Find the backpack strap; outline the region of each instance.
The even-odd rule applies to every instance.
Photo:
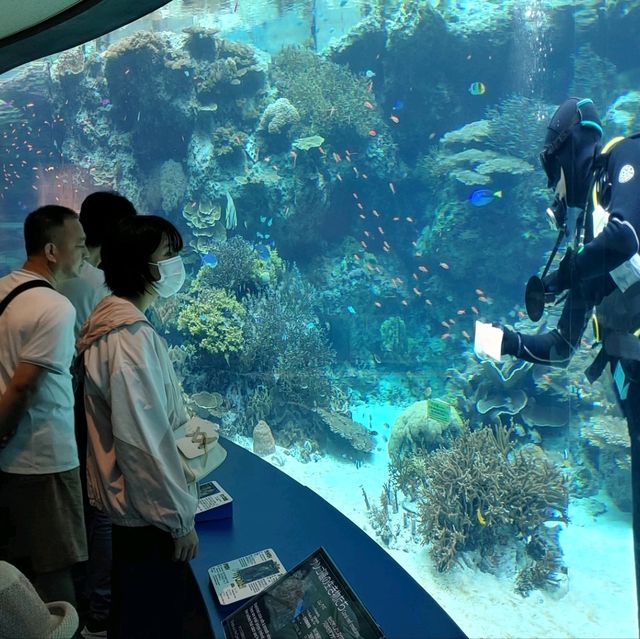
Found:
[[[42,287],[53,289],[53,287],[50,283],[43,280],[32,280],[19,285],[10,292],[0,303],[0,316],[9,304],[16,296],[25,291],[33,288]]]

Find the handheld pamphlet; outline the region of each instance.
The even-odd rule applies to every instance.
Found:
[[[195,521],[205,521],[232,517],[232,507],[233,501],[231,496],[215,481],[211,481],[199,484],[199,499],[196,511]]]
[[[492,324],[475,321],[475,328],[474,350],[477,355],[482,358],[488,357],[496,361],[501,361],[501,349],[503,336],[504,334],[501,328],[493,326]]]
[[[226,639],[256,639],[268,637],[274,639],[383,639],[383,633],[336,567],[324,549],[320,548],[290,571],[222,621]]]
[[[217,596],[222,605],[228,605],[255,595],[271,584],[287,572],[272,549],[266,549],[237,559],[209,568],[209,576]]]

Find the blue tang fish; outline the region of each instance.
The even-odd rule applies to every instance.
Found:
[[[501,198],[503,194],[502,191],[496,191],[494,192],[489,189],[484,188],[480,188],[475,190],[469,195],[468,200],[473,206],[480,207],[487,205],[492,202],[496,198]]]
[[[476,96],[483,95],[486,91],[486,85],[482,82],[472,82],[469,87],[468,90],[471,95]]]
[[[202,261],[203,263],[211,268],[215,268],[216,267],[218,263],[218,259],[216,255],[212,253],[208,253],[206,254],[201,256]]]
[[[271,255],[270,251],[268,247],[262,244],[256,244],[254,249],[258,255],[261,259],[266,261],[271,259]]]

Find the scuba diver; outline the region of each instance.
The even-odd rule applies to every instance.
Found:
[[[529,280],[525,296],[527,311],[532,320],[537,321],[542,315],[545,303],[564,303],[556,329],[535,335],[527,335],[494,324],[476,323],[475,352],[499,361],[501,355],[508,355],[537,364],[559,367],[567,367],[592,316],[596,340],[601,343],[600,351],[586,373],[590,383],[598,378],[608,363],[613,377],[615,393],[627,422],[631,441],[634,545],[638,607],[640,612],[640,240],[640,134],[617,138],[602,147],[602,126],[593,102],[589,99],[569,98],[557,109],[549,122],[540,161],[548,179],[548,187],[555,189],[555,197],[547,212],[559,232],[557,241],[541,277],[534,276]],[[566,237],[567,249],[556,270],[549,271],[559,245]],[[574,223],[569,224],[567,208],[579,209]]]

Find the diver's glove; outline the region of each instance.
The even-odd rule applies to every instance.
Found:
[[[545,293],[558,294],[568,289],[570,289],[573,283],[575,255],[572,249],[568,248],[559,265],[559,268],[545,276],[542,280]]]
[[[503,336],[501,347],[501,355],[508,355],[516,357],[520,357],[521,339],[518,333],[508,328],[504,327],[502,328]]]

